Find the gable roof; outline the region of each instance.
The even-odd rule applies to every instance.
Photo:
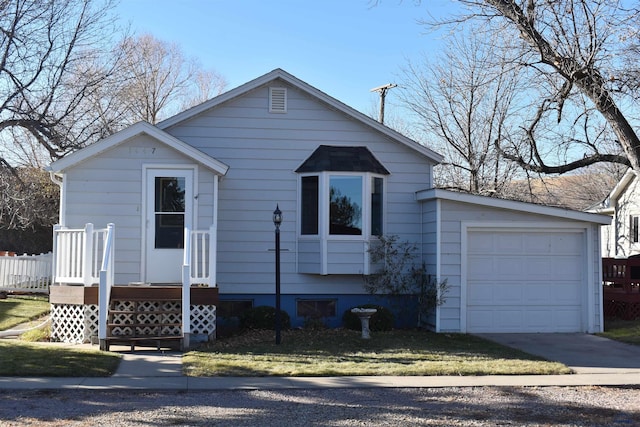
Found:
[[[146,122],[139,122],[110,136],[84,148],[68,155],[50,164],[47,169],[52,172],[60,172],[121,144],[137,136],[144,134],[148,135],[162,143],[178,151],[189,158],[207,167],[219,175],[225,175],[229,167],[223,163],[209,156],[163,131],[152,125]]]
[[[344,171],[351,172],[371,172],[384,175],[390,175],[389,171],[374,157],[367,147],[360,146],[350,147],[320,145],[312,154],[296,171],[297,173],[329,171],[340,172]]]
[[[416,192],[416,201],[425,201],[439,199],[472,204],[533,214],[555,217],[563,219],[589,222],[604,225],[609,225],[611,221],[611,217],[603,215],[572,210],[563,208],[553,207],[524,202],[508,200],[484,196],[439,189],[431,189]]]
[[[607,197],[600,203],[593,207],[588,209],[589,212],[592,212],[604,214],[612,214],[615,212],[615,208],[618,199],[636,177],[637,175],[633,169],[629,168],[620,180],[611,191]]]
[[[182,112],[157,124],[159,129],[166,129],[237,97],[279,79],[301,91],[317,99],[338,111],[352,118],[398,142],[416,151],[436,163],[440,163],[445,158],[438,153],[387,127],[375,120],[352,108],[283,70],[279,68],[196,106]]]

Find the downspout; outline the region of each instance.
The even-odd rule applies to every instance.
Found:
[[[63,215],[63,204],[64,196],[63,198],[64,193],[63,180],[62,176],[58,174],[53,171],[49,171],[50,178],[53,183],[59,186],[60,191],[60,195],[59,199],[60,203],[59,210],[59,217],[58,221],[60,225],[64,225],[65,221]]]

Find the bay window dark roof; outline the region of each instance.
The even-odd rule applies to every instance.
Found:
[[[368,172],[386,175],[390,174],[388,170],[371,154],[367,147],[358,146],[354,147],[334,146],[320,145],[314,152],[296,171],[297,173],[320,172],[326,171],[341,172]]]

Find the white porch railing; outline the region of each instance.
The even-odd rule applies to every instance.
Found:
[[[114,224],[108,224],[104,244],[103,256],[99,273],[99,285],[98,302],[99,306],[98,321],[98,337],[101,348],[106,349],[108,310],[111,290],[114,284],[114,257],[115,253],[114,246],[114,236],[115,228]]]
[[[0,256],[0,290],[4,290],[20,292],[48,293],[51,280],[52,253],[37,255],[7,256]]]
[[[188,347],[189,334],[191,333],[190,316],[190,289],[192,285],[216,286],[216,231],[215,226],[212,225],[209,230],[190,230],[185,227],[184,240],[184,254],[182,270],[182,323],[184,346]]]
[[[52,284],[81,284],[85,286],[91,286],[99,283],[99,274],[102,261],[104,257],[104,250],[109,228],[94,230],[93,224],[89,223],[82,229],[70,229],[58,225],[54,226],[53,257],[53,271]]]

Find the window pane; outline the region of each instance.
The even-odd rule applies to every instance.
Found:
[[[156,214],[155,217],[156,228],[155,233],[155,248],[182,248],[184,244],[184,214]]]
[[[308,176],[302,177],[301,188],[301,235],[318,235],[318,219],[319,215],[318,208],[319,176]]]
[[[362,235],[362,177],[354,176],[330,176],[330,234],[335,235]]]
[[[185,193],[186,181],[184,177],[155,177],[155,248],[182,248],[184,241],[184,228],[185,220],[184,216],[185,208]]]
[[[637,216],[632,216],[631,222],[632,238],[632,242],[634,243],[638,243],[639,241],[639,230],[639,217]]]
[[[373,177],[371,181],[371,236],[379,236],[383,234],[383,179],[379,177]]]
[[[185,212],[185,178],[181,177],[155,177],[155,212]]]

